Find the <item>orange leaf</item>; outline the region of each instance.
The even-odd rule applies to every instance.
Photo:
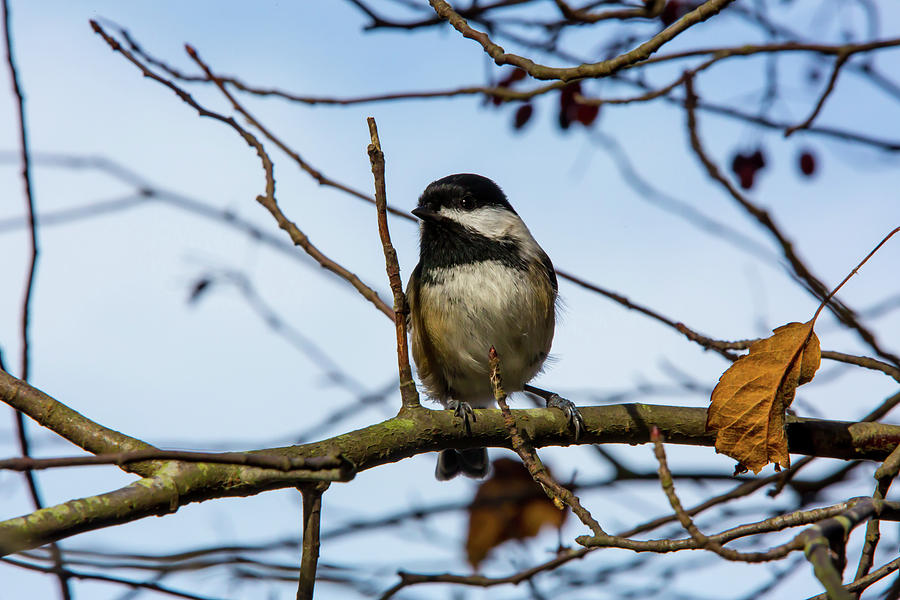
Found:
[[[717,430],[715,449],[735,459],[745,468],[757,473],[770,462],[785,468],[791,466],[784,426],[784,413],[793,400],[797,387],[812,380],[819,366],[821,357],[819,341],[814,332],[812,320],[806,323],[790,323],[774,330],[774,335],[756,342],[750,346],[749,353],[736,361],[721,377],[712,394],[706,423],[707,430]]]
[[[469,511],[470,516],[466,550],[469,563],[475,568],[483,561],[491,550],[506,541],[513,539],[523,539],[536,536],[541,528],[548,524],[560,528],[568,513],[557,509],[520,461],[502,457],[492,463],[493,471],[491,477],[483,482],[479,487]]]

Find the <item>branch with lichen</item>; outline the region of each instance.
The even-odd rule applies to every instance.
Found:
[[[349,469],[286,471],[230,464],[188,463],[171,460],[129,464],[128,468],[144,477],[121,489],[85,499],[78,499],[0,523],[0,548],[3,554],[31,548],[80,533],[176,510],[185,504],[218,498],[254,495],[269,490],[286,488],[317,480],[345,480],[352,474],[421,454],[446,448],[513,447],[501,410],[482,409],[468,434],[450,411],[417,410],[368,427],[310,444],[257,450],[250,453],[301,459],[339,455]],[[652,424],[657,426],[671,443],[712,447],[716,435],[705,430],[706,409],[640,404],[579,407],[587,427],[578,444],[649,443]],[[852,423],[790,417],[787,426],[790,452],[846,459],[882,460],[900,443],[900,426],[871,423]],[[71,440],[86,440],[111,452],[122,451],[138,441],[94,423],[32,386],[0,371],[0,399],[18,408],[40,424]],[[511,411],[516,423],[534,447],[574,444],[565,416],[555,409],[541,408]]]

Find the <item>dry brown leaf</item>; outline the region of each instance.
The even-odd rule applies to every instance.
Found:
[[[707,430],[717,430],[715,449],[737,460],[743,467],[757,473],[770,462],[785,468],[791,465],[784,425],[784,413],[793,400],[797,387],[812,380],[821,360],[819,340],[813,331],[814,319],[806,323],[790,323],[774,330],[774,335],[756,342],[750,346],[749,353],[736,361],[721,377],[713,392],[707,418]]]
[[[469,511],[470,516],[466,550],[469,563],[476,569],[492,549],[508,540],[534,537],[546,524],[559,528],[566,518],[567,512],[557,509],[538,484],[534,481],[526,468],[517,460],[502,457],[492,463],[493,471],[491,477],[483,482],[479,487]]]

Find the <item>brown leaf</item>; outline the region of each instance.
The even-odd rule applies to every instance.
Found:
[[[770,462],[787,469],[791,465],[784,425],[784,413],[793,400],[797,387],[812,380],[821,360],[820,346],[811,321],[806,323],[790,323],[774,330],[774,335],[756,342],[750,346],[749,353],[736,361],[721,377],[712,394],[707,419],[707,430],[717,430],[716,450],[738,460],[741,465],[757,473]]]
[[[542,527],[549,525],[559,528],[566,518],[567,512],[557,509],[552,502],[533,479],[521,462],[507,458],[494,460],[492,476],[480,485],[469,511],[470,518],[466,549],[468,561],[476,569],[492,549],[506,541],[513,539],[523,539],[536,536]]]

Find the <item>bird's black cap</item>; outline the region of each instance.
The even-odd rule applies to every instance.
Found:
[[[440,212],[442,208],[450,208],[465,212],[487,207],[501,208],[515,214],[504,193],[491,179],[475,174],[454,174],[435,181],[428,185],[420,197],[418,207],[411,212],[422,220],[420,243],[420,264],[417,268],[423,281],[427,282],[442,268],[491,260],[500,262],[510,267],[524,270],[528,267],[513,239],[489,237],[465,226],[456,218]]]
[[[435,212],[444,207],[468,210],[488,206],[502,207],[514,213],[515,211],[498,185],[490,179],[476,174],[465,173],[450,175],[430,183],[419,198],[418,209]]]

